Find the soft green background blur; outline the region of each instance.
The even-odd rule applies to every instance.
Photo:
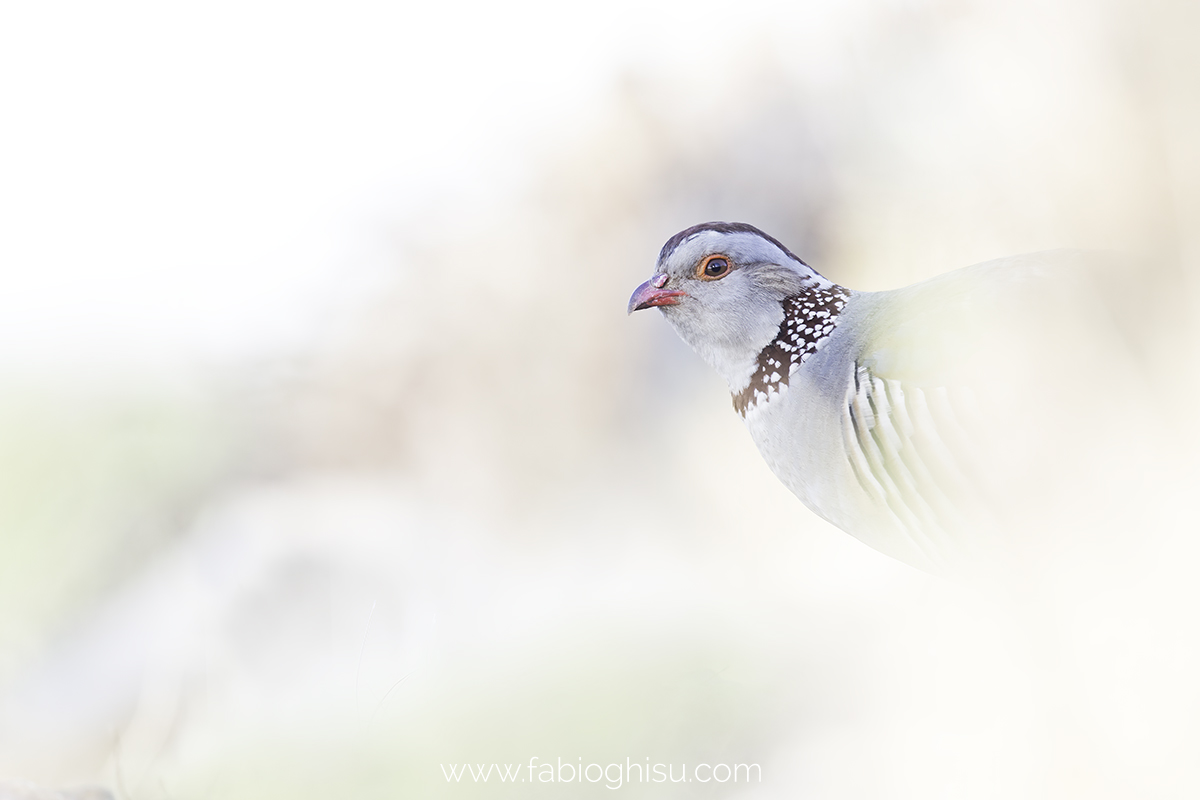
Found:
[[[830,278],[855,288],[886,289],[990,258],[1057,247],[1118,249],[1148,266],[1118,290],[1151,302],[1146,372],[1174,376],[1162,398],[1190,436],[1200,232],[1200,9],[1196,3],[855,0],[835,3],[515,4],[29,4],[0,11],[0,723],[0,776],[56,787],[98,782],[122,798],[564,797],[608,795],[600,784],[447,783],[441,765],[555,761],[761,764],[761,784],[625,784],[622,797],[1185,797],[1199,790],[1195,635],[1190,552],[1127,580],[1084,569],[1067,582],[1048,641],[996,597],[935,581],[864,547],[807,512],[762,465],[721,384],[653,313],[625,317],[625,302],[671,233],[706,219],[746,220],[770,232]],[[1179,485],[1179,520],[1190,520],[1187,483]]]

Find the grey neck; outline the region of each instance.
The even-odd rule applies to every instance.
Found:
[[[816,352],[822,341],[829,337],[837,326],[840,314],[851,294],[849,290],[835,284],[807,287],[803,292],[785,297],[782,303],[784,315],[776,337],[759,352],[756,367],[746,387],[732,395],[734,409],[744,418],[748,410],[781,392],[781,387],[788,385],[791,374]]]

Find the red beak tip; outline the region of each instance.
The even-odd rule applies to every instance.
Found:
[[[676,305],[680,302],[678,298],[685,296],[685,292],[668,290],[654,285],[655,279],[644,283],[636,289],[630,299],[627,311],[628,315],[646,308],[670,305]]]

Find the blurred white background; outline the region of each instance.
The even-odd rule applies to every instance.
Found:
[[[101,783],[122,798],[595,796],[603,785],[446,783],[440,764],[545,760],[760,763],[762,783],[622,786],[630,797],[1170,797],[1199,791],[1195,620],[1189,472],[1156,475],[1165,505],[1144,517],[1171,530],[1114,575],[1112,558],[1083,553],[1057,572],[1035,624],[1018,603],[927,577],[871,551],[811,515],[767,472],[720,383],[653,313],[625,318],[628,293],[651,273],[660,243],[683,226],[718,218],[756,223],[831,278],[856,289],[886,289],[990,258],[1056,247],[1115,249],[1148,266],[1117,289],[1156,309],[1145,321],[1145,368],[1177,422],[1180,446],[1163,463],[1189,460],[1200,224],[1200,7],[1186,2],[855,0],[835,3],[417,4],[9,4],[0,16],[0,777],[56,786]]]

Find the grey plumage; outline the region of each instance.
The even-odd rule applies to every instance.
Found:
[[[1106,329],[1102,302],[1089,290],[1083,256],[1067,252],[1037,254],[979,264],[899,290],[858,293],[830,282],[761,230],[741,223],[707,223],[672,236],[660,254],[654,278],[634,291],[628,311],[658,306],[681,337],[726,379],[736,408],[770,469],[810,510],[874,548],[925,569],[938,569],[951,562],[1010,553],[1026,499],[1045,494],[1097,451],[1095,404],[1121,398],[1123,386],[1105,384],[1106,371],[1121,360],[1121,342]],[[1061,469],[1040,469],[1048,460]]]

